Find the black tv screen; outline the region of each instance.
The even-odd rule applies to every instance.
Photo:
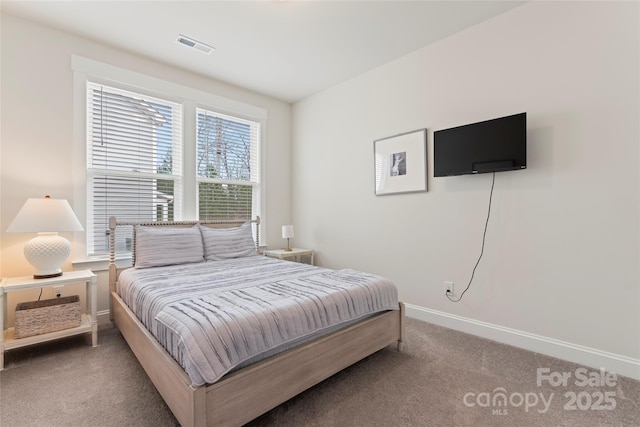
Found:
[[[526,158],[526,112],[513,115],[437,131],[434,132],[434,176],[438,177],[503,171],[525,169],[527,165]]]

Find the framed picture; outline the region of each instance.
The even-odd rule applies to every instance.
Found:
[[[374,141],[375,194],[380,195],[427,191],[427,167],[426,144],[426,128],[406,133],[381,139]]]

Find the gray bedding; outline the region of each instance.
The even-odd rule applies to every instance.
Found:
[[[332,270],[259,256],[141,269],[133,267],[122,272],[117,282],[117,292],[134,313],[185,370],[195,386],[214,382],[244,362],[253,361],[298,343],[304,339],[333,330],[378,312],[398,309],[397,291],[392,282],[381,277],[348,269]]]

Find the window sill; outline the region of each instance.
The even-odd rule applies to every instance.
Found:
[[[95,272],[102,271],[108,271],[109,261],[108,256],[98,256],[89,258],[73,260],[72,264],[75,269],[89,269]],[[119,267],[125,267],[131,265],[131,256],[125,256],[121,257],[116,257],[116,265]]]

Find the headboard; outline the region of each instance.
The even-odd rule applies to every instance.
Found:
[[[260,242],[260,216],[251,221],[243,220],[220,220],[198,221],[175,221],[153,222],[145,222],[117,221],[116,217],[109,217],[109,293],[116,292],[116,282],[120,272],[135,265],[136,256],[135,252],[136,244],[136,225],[152,227],[172,227],[176,228],[193,226],[199,224],[211,228],[226,228],[237,227],[248,222],[255,224],[255,238],[256,250],[259,246]],[[131,265],[123,267],[116,267],[116,230],[118,226],[132,226],[131,259]]]

